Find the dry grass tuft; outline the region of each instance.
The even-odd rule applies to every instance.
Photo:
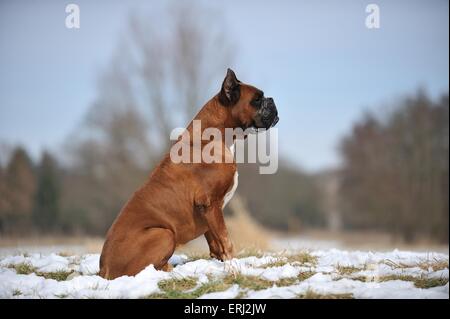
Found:
[[[203,259],[208,260],[212,259],[211,258],[209,254],[209,253],[201,251],[189,251],[191,252],[187,252],[188,261],[193,261]]]
[[[425,289],[430,288],[441,286],[443,286],[447,284],[449,280],[448,278],[429,278],[425,276],[415,277],[416,276],[406,275],[386,275],[388,276],[383,276],[376,278],[376,281],[381,282],[389,281],[394,280],[409,281],[413,282],[416,287]]]
[[[336,267],[337,272],[341,275],[343,276],[347,276],[357,272],[365,270],[365,268],[360,268],[353,266],[342,266],[338,264]]]
[[[431,259],[427,259],[416,263],[411,264],[397,263],[391,260],[385,260],[382,262],[394,269],[400,269],[418,267],[422,269],[422,270],[429,271],[430,269],[433,271],[437,271],[447,269],[449,268],[449,263],[448,259],[442,259],[435,258]]]
[[[306,251],[302,251],[295,254],[289,255],[286,256],[289,263],[294,263],[302,265],[310,266],[314,266],[317,265],[318,259],[318,257],[312,255],[310,252]]]
[[[353,294],[349,293],[337,294],[321,294],[317,293],[312,290],[309,290],[302,294],[297,295],[297,298],[302,299],[354,299]]]
[[[46,279],[53,279],[59,281],[63,281],[67,280],[68,276],[74,271],[66,271],[60,270],[62,271],[48,272],[41,272],[37,271],[37,269],[31,265],[27,263],[21,263],[19,264],[9,265],[8,268],[10,268],[15,269],[15,270],[17,274],[28,275],[33,273]]]
[[[186,290],[187,287],[191,287],[193,283],[191,278],[186,278],[184,279],[170,279],[159,283],[160,288],[164,292],[152,294],[146,297],[146,299],[194,299],[199,297],[204,294],[215,292],[223,291],[229,288],[231,286],[219,280],[210,281],[207,283],[203,284],[196,289],[192,290],[195,286]]]
[[[173,290],[178,291],[184,291],[192,289],[197,285],[197,278],[188,277],[186,278],[174,278],[160,281],[158,284],[159,288],[165,291],[169,291]]]

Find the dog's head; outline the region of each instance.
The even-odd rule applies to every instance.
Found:
[[[276,125],[279,119],[277,109],[272,97],[265,97],[263,91],[253,86],[240,82],[237,78],[233,70],[228,69],[220,92],[218,96],[219,100],[223,107],[228,108],[229,116],[232,118],[233,126],[243,128],[244,130],[248,128],[261,128],[268,129]]]

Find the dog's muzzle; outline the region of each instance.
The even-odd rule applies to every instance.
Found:
[[[268,129],[275,126],[279,120],[278,113],[276,106],[273,100],[274,99],[270,97],[268,98],[263,98],[262,104],[255,117],[255,123],[257,128],[263,128]]]

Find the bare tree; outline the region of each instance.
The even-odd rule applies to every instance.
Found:
[[[131,36],[127,45],[133,58],[132,63],[135,78],[133,82],[141,93],[143,99],[138,99],[142,105],[141,109],[148,109],[150,113],[149,120],[153,139],[166,142],[159,147],[166,147],[168,143],[168,136],[173,128],[185,126],[200,108],[217,90],[224,71],[232,62],[231,44],[219,22],[221,16],[212,9],[203,9],[184,3],[179,3],[175,6],[170,7],[166,15],[158,18],[154,16],[148,18],[136,15],[132,16],[129,26]],[[162,18],[166,21],[163,31],[158,23]]]
[[[221,26],[217,21],[220,16],[216,12],[177,2],[164,12],[155,12],[149,15],[137,14],[131,16],[125,36],[121,40],[109,66],[99,79],[97,99],[90,109],[81,128],[69,139],[73,169],[65,183],[63,205],[68,215],[89,216],[94,232],[105,231],[129,196],[144,180],[152,166],[169,144],[169,133],[176,127],[185,126],[195,113],[219,88],[218,84],[226,67],[230,65],[230,45]],[[162,29],[161,18],[166,21]]]

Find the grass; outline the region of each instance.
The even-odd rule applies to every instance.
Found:
[[[27,275],[35,272],[36,270],[33,266],[27,263],[21,263],[19,264],[13,264],[8,266],[8,268],[14,268],[17,274]]]
[[[67,277],[74,271],[63,271],[63,270],[52,272],[43,272],[37,271],[37,269],[31,265],[27,263],[19,263],[21,264],[17,264],[9,265],[8,268],[16,269],[15,270],[17,274],[28,275],[33,273],[46,279],[53,279],[59,281],[63,281],[67,280]]]
[[[410,281],[414,283],[415,287],[420,288],[426,289],[445,285],[449,282],[448,278],[428,278],[424,276],[419,277],[415,277],[410,275],[386,275],[388,276],[384,276],[377,278],[377,282],[382,282],[394,280]]]
[[[59,252],[56,254],[62,257],[69,257],[73,255],[72,253],[64,251],[60,251],[62,252]]]
[[[377,282],[383,282],[396,280],[407,281],[413,282],[416,288],[426,289],[441,286],[443,286],[447,284],[449,280],[448,278],[429,278],[425,276],[420,276],[418,277],[410,275],[385,275],[387,276],[382,276],[374,278],[367,277],[363,276],[350,277],[350,279],[364,282],[368,282],[372,281]],[[346,277],[342,277],[337,279],[338,280]]]
[[[365,276],[353,276],[348,279],[364,282],[367,282],[368,280],[369,279]],[[335,280],[339,280],[346,277],[342,277]]]
[[[53,279],[57,281],[66,281],[68,277],[73,271],[58,271],[54,272],[36,272],[36,275],[41,276],[47,279]]]
[[[418,267],[425,271],[432,269],[433,271],[437,271],[447,269],[449,268],[449,261],[445,259],[432,258],[434,259],[429,259],[425,260],[412,264],[397,263],[391,260],[385,260],[384,263],[394,269],[402,269],[407,268]]]
[[[298,276],[299,281],[302,281],[307,279],[311,277],[317,273],[313,272],[301,272]]]
[[[247,276],[237,273],[239,274],[234,275],[230,275],[226,276],[223,280],[225,284],[231,285],[235,284],[239,285],[239,287],[243,289],[260,290],[272,287],[273,285],[277,283],[278,282],[273,282],[254,276]],[[286,284],[285,285],[293,284],[290,282]]]
[[[318,259],[317,257],[313,255],[306,251],[303,251],[296,254],[284,254],[280,255],[278,259],[274,262],[270,262],[261,266],[262,268],[279,267],[283,266],[289,263],[304,266],[313,266],[317,265]]]
[[[267,263],[268,264],[261,265],[260,268],[266,268],[277,267],[281,267],[287,264],[288,263],[285,259],[281,259],[281,258],[276,261]]]
[[[192,289],[197,285],[197,281],[196,279],[191,277],[186,277],[188,278],[179,278],[181,279],[175,278],[173,279],[163,280],[158,283],[159,288],[165,291],[183,291]]]
[[[360,268],[352,266],[345,266],[337,265],[336,268],[337,272],[341,275],[343,276],[347,276],[357,272],[365,270],[363,269],[365,268]]]
[[[249,247],[251,248],[246,248],[239,251],[236,255],[237,258],[256,257],[258,257],[259,258],[264,256],[264,253],[259,249],[255,247]]]
[[[15,289],[13,292],[13,296],[17,296],[22,295],[22,293],[19,289]]]
[[[230,285],[237,284],[240,288],[254,290],[260,290],[269,288],[275,285],[279,287],[290,286],[300,281],[306,280],[316,273],[312,272],[301,272],[298,276],[294,277],[283,278],[276,281],[270,281],[259,277],[242,275],[241,273],[231,274],[228,275],[222,280],[226,283]]]
[[[339,280],[343,278],[347,278],[363,282],[372,282],[370,281],[379,282],[383,282],[395,280],[409,281],[414,283],[415,287],[424,289],[436,287],[443,286],[447,284],[449,280],[448,278],[430,278],[425,275],[419,276],[415,276],[403,274],[395,275],[388,275],[372,278],[374,277],[358,276],[348,276],[354,273],[363,269],[358,268],[354,267],[345,267],[341,269],[337,267],[339,274],[342,276],[335,280]]]
[[[223,291],[229,288],[231,286],[219,280],[210,281],[201,285],[197,288],[193,289],[196,285],[196,279],[192,278],[188,278],[178,279],[172,278],[174,279],[163,280],[158,283],[159,288],[164,292],[152,294],[146,297],[148,299],[194,299],[199,297],[204,294],[214,292]]]
[[[422,262],[418,264],[419,267],[425,270],[428,270],[430,267],[433,271],[437,271],[447,269],[449,268],[449,261],[447,260],[442,259],[442,260],[435,259],[432,261],[428,261]]]
[[[279,287],[290,286],[298,282],[306,279],[312,276],[315,273],[309,272],[303,272],[296,277],[284,278],[277,281],[270,281],[254,276],[247,276],[239,273],[235,274],[229,274],[223,278],[215,279],[203,284],[196,288],[197,284],[197,279],[191,277],[181,278],[174,278],[160,281],[158,285],[162,292],[149,295],[145,298],[152,299],[194,299],[199,297],[204,294],[223,291],[236,284],[242,289],[255,290],[255,291],[269,288],[275,285]],[[242,290],[236,298],[243,298],[245,294]]]
[[[354,299],[353,294],[349,293],[337,294],[319,294],[311,290],[307,290],[304,294],[301,294],[297,295],[297,298],[302,299]]]
[[[242,258],[254,256],[257,257],[261,257],[264,255],[261,250],[254,248],[247,248],[242,250],[241,250],[234,256],[237,258]],[[207,260],[211,260],[212,259],[209,254],[210,253],[199,251],[192,251],[187,253],[188,259],[188,261],[193,261],[203,259]]]
[[[304,251],[299,253],[287,256],[287,261],[290,263],[295,263],[303,265],[305,264],[314,265],[312,266],[317,265],[318,260],[319,259],[315,256],[306,251]]]
[[[188,262],[202,259],[209,260],[211,259],[210,255],[208,253],[204,252],[191,252],[187,254],[188,260]]]
[[[377,278],[377,281],[384,282],[384,281],[397,280],[410,281],[414,283],[415,287],[424,289],[446,285],[450,279],[446,278],[430,278],[424,275],[417,277],[410,275],[390,275],[384,276]],[[394,269],[403,269],[417,267],[425,271],[433,270],[431,271],[437,271],[447,269],[449,268],[449,261],[446,259],[440,259],[435,258],[431,259],[428,259],[412,264],[397,263],[391,260],[386,260],[382,262]]]

